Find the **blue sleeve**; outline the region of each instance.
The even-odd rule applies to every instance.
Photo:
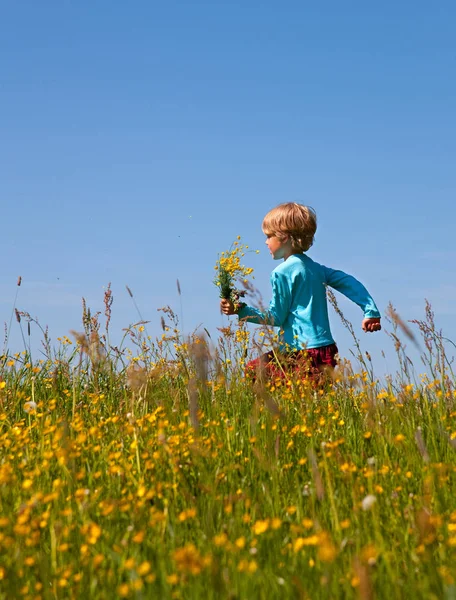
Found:
[[[283,327],[290,309],[292,296],[290,283],[287,277],[282,274],[273,272],[271,275],[272,293],[272,297],[268,309],[264,311],[245,305],[239,310],[238,314],[239,318],[251,323],[262,324],[278,327]]]
[[[325,271],[326,281],[327,285],[335,289],[354,302],[363,310],[365,318],[380,318],[380,313],[373,299],[367,290],[356,278],[341,271],[332,269],[327,267],[323,267]]]

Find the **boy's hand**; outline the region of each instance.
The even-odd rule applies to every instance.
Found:
[[[231,301],[226,299],[222,299],[220,302],[220,307],[222,312],[226,315],[232,315],[236,314],[237,310],[236,312],[234,305]]]
[[[381,330],[380,318],[367,318],[362,321],[362,327],[363,331],[368,332],[374,332],[380,330]]]

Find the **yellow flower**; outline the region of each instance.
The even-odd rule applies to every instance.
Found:
[[[128,584],[124,583],[125,584],[121,584],[117,589],[117,592],[120,598],[124,598],[128,597],[129,593],[129,588]]]
[[[252,528],[255,534],[256,535],[260,535],[268,530],[270,524],[269,519],[265,519],[267,520],[260,520],[255,523]]]
[[[133,535],[132,541],[139,544],[143,541],[145,536],[145,532],[143,531],[139,531],[134,537]]]
[[[275,530],[280,528],[282,523],[281,519],[277,518],[273,518],[271,521],[271,529]]]
[[[103,554],[97,554],[93,559],[93,565],[95,568],[102,564],[103,560],[104,562],[104,558]]]
[[[144,561],[144,562],[140,564],[137,570],[137,572],[140,576],[144,576],[148,574],[151,569],[151,565],[148,561]]]
[[[307,519],[303,519],[302,524],[306,529],[311,529],[313,526],[313,522],[311,519],[305,518]]]
[[[258,566],[255,560],[249,561],[245,560],[241,560],[238,565],[238,571],[240,572],[244,572],[253,573],[257,570]]]
[[[203,569],[211,564],[211,560],[210,557],[203,557],[193,543],[186,544],[186,546],[176,549],[173,554],[177,569],[180,571],[194,575],[198,575]]]
[[[246,542],[245,537],[242,536],[235,540],[235,546],[240,549],[243,549],[245,546]]]
[[[221,533],[221,534],[214,536],[213,540],[215,545],[219,547],[220,547],[226,544],[228,540],[226,533]]]
[[[361,556],[362,560],[370,565],[374,565],[376,561],[378,556],[378,552],[376,548],[373,544],[368,544],[362,549]]]
[[[248,568],[248,572],[251,573],[255,573],[258,568],[258,566],[255,560],[253,560],[249,562]]]
[[[320,536],[318,552],[317,556],[320,561],[328,563],[334,561],[337,555],[337,550],[334,544],[331,540],[328,534],[322,533]]]

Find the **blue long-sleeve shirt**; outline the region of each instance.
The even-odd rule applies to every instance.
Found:
[[[304,348],[316,348],[332,344],[334,341],[330,330],[326,292],[326,285],[334,288],[354,302],[363,310],[365,318],[379,318],[380,314],[374,301],[364,286],[352,276],[340,271],[329,268],[314,261],[305,254],[293,254],[271,272],[272,296],[268,309],[264,311],[245,305],[238,312],[239,318],[248,322],[279,327],[283,333],[279,338],[280,346],[285,349],[298,350]]]

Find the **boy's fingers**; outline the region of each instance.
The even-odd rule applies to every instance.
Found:
[[[224,314],[229,315],[230,313],[230,303],[228,300],[224,299],[223,298],[220,302],[220,306],[221,310]]]
[[[368,319],[362,322],[362,329],[366,332],[374,332],[380,330],[381,330],[381,324],[379,319],[371,319],[373,320]]]

